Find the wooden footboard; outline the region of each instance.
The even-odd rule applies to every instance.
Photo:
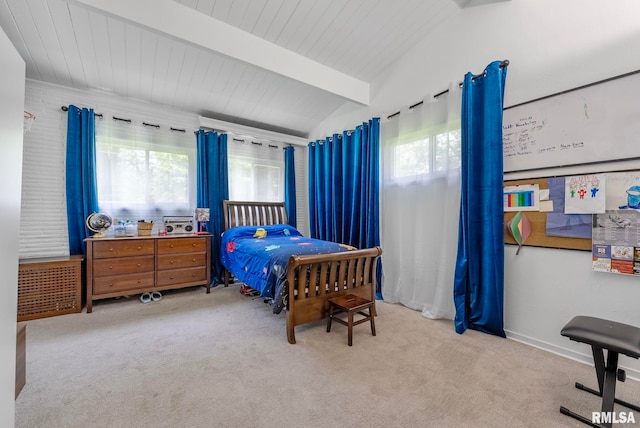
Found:
[[[287,312],[287,334],[289,343],[296,344],[294,326],[326,318],[328,306],[327,299],[350,293],[375,301],[375,292],[377,265],[377,260],[383,252],[379,246],[374,248],[336,253],[290,257],[287,270],[288,293]],[[375,303],[371,309],[375,316]]]

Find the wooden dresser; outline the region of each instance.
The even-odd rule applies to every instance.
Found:
[[[87,250],[86,283],[87,313],[92,313],[92,301],[100,299],[201,285],[205,285],[209,294],[211,274],[210,255],[211,235],[187,235],[113,238],[86,238]]]

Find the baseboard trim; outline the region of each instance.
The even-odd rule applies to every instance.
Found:
[[[507,330],[505,330],[507,338],[542,350],[550,352],[563,357],[571,359],[590,366],[594,365],[592,354],[584,354],[562,347],[517,333]],[[624,369],[628,378],[638,381],[640,380],[640,371],[620,365],[619,368]]]

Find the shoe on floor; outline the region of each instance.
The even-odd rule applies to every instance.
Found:
[[[153,291],[152,293],[151,291],[151,299],[155,302],[157,302],[161,300],[162,299],[162,295],[161,293],[157,291]]]
[[[142,293],[140,296],[140,301],[145,304],[150,302],[152,298],[151,293],[147,293],[149,292],[145,293]]]

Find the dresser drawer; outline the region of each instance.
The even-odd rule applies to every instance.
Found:
[[[196,282],[203,281],[207,279],[206,267],[200,267],[196,268],[193,268],[170,270],[159,271],[157,275],[157,284],[159,287],[174,284]]]
[[[163,254],[158,256],[158,270],[176,269],[180,268],[199,267],[206,265],[206,253],[202,252],[203,253],[189,253]]]
[[[93,295],[112,293],[129,290],[142,292],[145,291],[150,291],[154,285],[154,272],[146,272],[148,273],[131,274],[125,275],[98,277],[94,279],[93,286]]]
[[[93,258],[100,258],[123,257],[133,256],[154,255],[154,241],[150,239],[134,239],[130,240],[125,240],[121,241],[113,240],[93,243]]]
[[[99,259],[94,261],[93,266],[93,275],[97,277],[115,275],[136,273],[153,272],[154,270],[154,256],[142,256],[140,257],[118,258]]]
[[[158,254],[178,253],[189,252],[203,252],[207,250],[206,246],[207,240],[203,238],[197,238],[192,237],[188,238],[174,238],[158,239]]]

